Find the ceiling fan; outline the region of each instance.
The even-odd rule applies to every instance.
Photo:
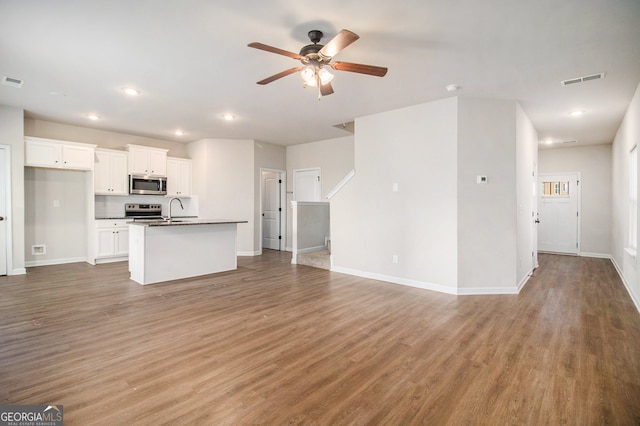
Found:
[[[250,47],[289,57],[300,61],[302,66],[294,67],[271,76],[257,82],[257,84],[265,85],[281,78],[299,71],[304,82],[304,87],[318,87],[319,93],[318,98],[334,93],[331,83],[333,76],[324,66],[329,66],[335,70],[351,72],[381,77],[385,76],[388,68],[345,62],[331,62],[334,56],[359,38],[357,34],[344,29],[324,45],[318,43],[324,35],[320,30],[309,30],[308,35],[312,43],[303,47],[298,54],[257,42],[247,44]]]

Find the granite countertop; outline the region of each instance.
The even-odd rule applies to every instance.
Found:
[[[132,218],[131,216],[127,217],[123,216],[116,216],[112,217],[95,217],[95,220],[131,220]],[[197,216],[175,216],[175,219],[197,219]]]
[[[186,218],[181,218],[177,217],[170,220],[139,220],[127,222],[128,224],[133,225],[156,227],[194,225],[208,225],[242,223],[248,223],[248,221],[217,219],[208,219]]]

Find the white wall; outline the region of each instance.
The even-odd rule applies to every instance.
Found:
[[[24,133],[23,129],[24,115],[24,110],[0,105],[0,144],[9,146],[11,150],[11,170],[10,174],[11,182],[11,214],[12,247],[9,263],[7,267],[7,272],[12,275],[25,273],[24,213]]]
[[[633,146],[640,145],[640,84],[636,91],[614,140],[612,150],[612,231],[611,248],[612,258],[638,310],[640,310],[640,285],[638,271],[640,265],[639,258],[631,256],[625,249],[628,245],[628,235],[629,229],[628,225],[629,175],[629,153]]]
[[[183,158],[189,158],[187,154],[187,145],[184,143],[150,138],[84,127],[27,118],[24,121],[24,130],[25,136],[30,136],[85,143],[91,144],[95,144],[102,148],[117,149],[123,150],[127,144],[131,144],[169,149],[168,156]]]
[[[354,135],[339,138],[291,146],[286,146],[287,193],[287,237],[286,244],[287,250],[291,250],[292,244],[291,237],[292,233],[291,206],[293,187],[293,169],[321,168],[321,182],[322,200],[325,201],[326,196],[354,167]]]
[[[25,167],[25,262],[27,266],[31,266],[86,261],[87,236],[87,176],[89,172],[56,170],[41,168]],[[42,255],[31,255],[31,245],[46,245],[46,253]]]
[[[581,172],[580,186],[581,198],[581,223],[580,234],[581,244],[580,248],[582,254],[608,257],[611,253],[612,195],[612,145],[599,145],[595,146],[542,149],[539,153],[539,173]]]
[[[510,101],[464,98],[459,100],[458,133],[458,183],[457,187],[458,207],[458,288],[513,288],[516,277],[517,254],[516,249],[517,234],[516,207],[516,102]],[[488,176],[487,184],[477,184],[477,175]]]
[[[254,162],[254,140],[203,139],[189,144],[188,150],[189,155],[192,159],[193,171],[193,184],[195,193],[199,195],[199,214],[200,218],[218,219],[247,220],[247,224],[238,224],[238,253],[242,255],[255,255],[254,238],[255,217],[254,210],[254,187],[255,183]]]
[[[537,201],[535,197],[535,190],[538,171],[538,134],[531,121],[518,103],[516,107],[516,180],[517,216],[517,273],[516,278],[519,288],[524,284],[533,270],[537,266],[537,239],[535,226],[533,222],[537,214]]]
[[[442,100],[356,119],[355,150],[355,176],[331,201],[332,252],[334,257],[334,270],[454,293],[456,289],[457,275],[457,98]],[[392,262],[393,255],[398,255],[398,264]],[[393,184],[398,184],[398,192],[392,192]]]

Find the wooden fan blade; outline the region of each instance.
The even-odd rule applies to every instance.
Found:
[[[274,81],[281,78],[301,70],[304,67],[295,67],[290,69],[289,69],[276,74],[257,82],[257,84],[264,85],[265,85]]]
[[[267,45],[257,42],[253,42],[247,45],[250,47],[269,52],[278,54],[289,57],[295,59],[299,59],[302,57],[297,53],[291,52],[281,49]]]
[[[343,29],[334,37],[330,41],[324,45],[319,52],[319,56],[326,58],[331,58],[352,43],[356,41],[359,37],[358,35],[348,30]]]
[[[336,70],[351,72],[364,74],[381,77],[385,76],[388,70],[386,67],[382,67],[360,64],[353,63],[347,62],[336,62],[329,65]]]
[[[330,82],[328,82],[325,84],[320,86],[320,92],[322,96],[327,96],[334,93],[334,91]]]

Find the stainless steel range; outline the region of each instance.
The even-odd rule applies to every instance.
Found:
[[[126,203],[125,206],[125,217],[134,219],[138,218],[147,219],[164,219],[161,215],[162,209],[162,204],[148,204],[130,203]]]

